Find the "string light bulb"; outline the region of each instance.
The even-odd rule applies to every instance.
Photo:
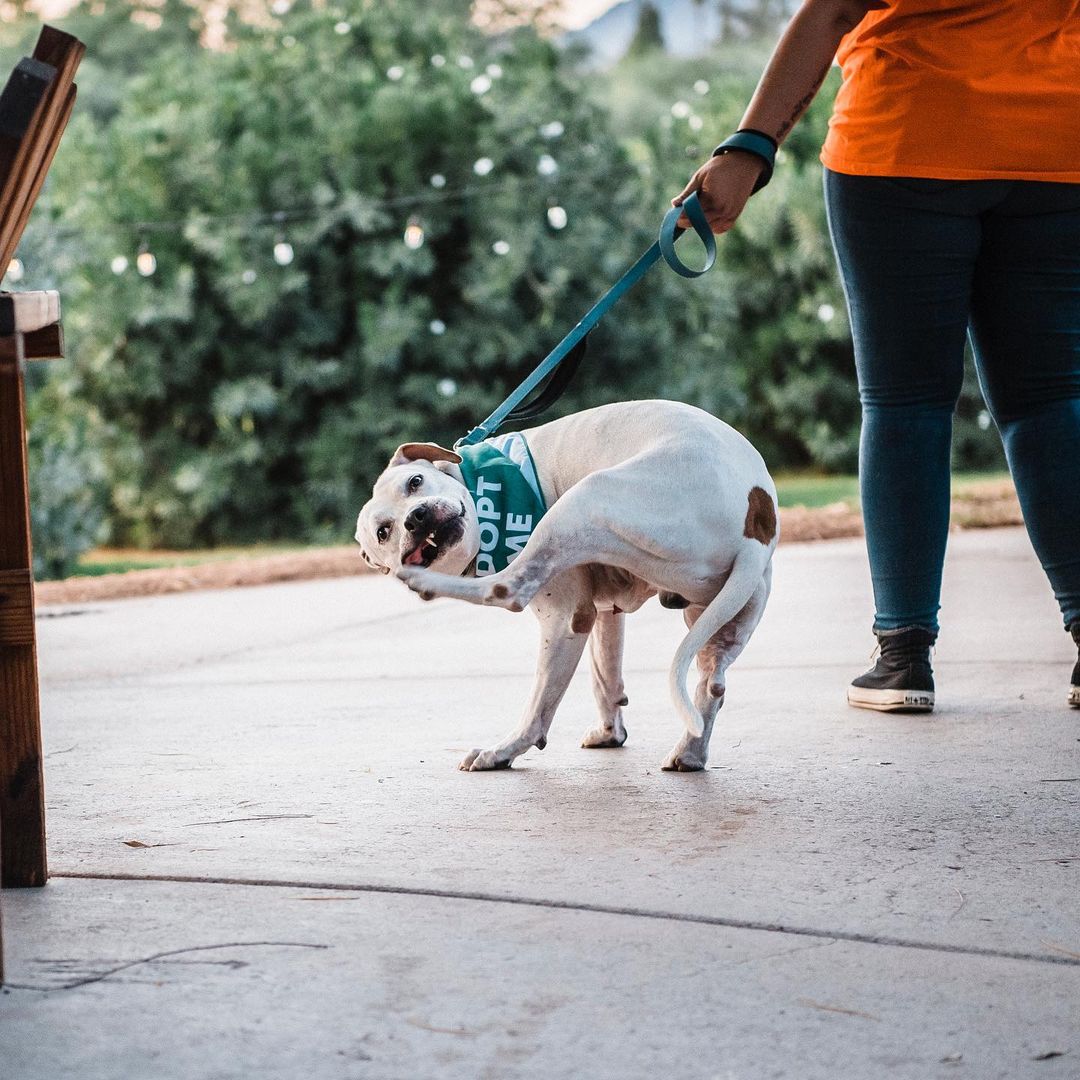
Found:
[[[157,260],[154,254],[144,244],[140,249],[136,257],[136,269],[141,276],[147,278],[153,275],[157,268]]]
[[[128,269],[129,261],[127,257],[123,255],[117,255],[111,261],[110,268],[114,275],[120,276]]]
[[[291,244],[283,239],[278,239],[275,243],[273,250],[273,257],[276,263],[281,266],[287,266],[294,260],[294,250]]]
[[[566,210],[561,206],[553,206],[548,208],[547,213],[547,220],[550,227],[555,230],[560,230],[566,227],[568,220],[568,216]]]
[[[407,248],[414,251],[422,247],[424,242],[425,237],[424,230],[419,220],[415,217],[411,217],[408,222],[404,232],[404,243]]]
[[[20,259],[16,258],[12,258],[7,268],[6,277],[13,282],[18,282],[24,277],[24,265]]]

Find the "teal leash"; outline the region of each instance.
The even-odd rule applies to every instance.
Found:
[[[455,443],[455,448],[482,442],[498,430],[511,414],[562,362],[624,294],[638,282],[661,257],[679,275],[686,278],[696,278],[707,272],[715,262],[716,254],[715,238],[702,210],[696,192],[688,197],[681,207],[674,207],[667,212],[661,225],[658,239],[615,283],[516,389],[484,420]],[[675,251],[675,242],[684,230],[678,227],[677,221],[684,212],[706,248],[706,261],[703,269],[695,270],[682,263]]]

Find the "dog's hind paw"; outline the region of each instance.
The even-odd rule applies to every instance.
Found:
[[[672,753],[663,763],[661,767],[663,771],[691,772],[702,771],[705,766],[705,757],[684,750],[678,753]]]
[[[625,744],[627,737],[626,727],[620,723],[610,727],[602,726],[589,730],[584,736],[581,744],[582,748],[619,748]]]

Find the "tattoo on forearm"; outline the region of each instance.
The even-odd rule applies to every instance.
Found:
[[[778,142],[782,141],[808,107],[824,82],[832,65],[831,60],[821,72],[810,91],[796,104],[790,116],[780,127],[776,136]]]

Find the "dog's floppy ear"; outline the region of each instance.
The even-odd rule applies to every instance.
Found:
[[[390,568],[377,563],[371,558],[361,545],[360,548],[360,554],[367,565],[371,568],[380,572],[385,575],[390,573]]]
[[[461,456],[454,451],[446,449],[434,443],[406,443],[398,447],[387,466],[391,467],[417,460],[425,460],[431,462],[447,461],[458,465],[462,460]]]

